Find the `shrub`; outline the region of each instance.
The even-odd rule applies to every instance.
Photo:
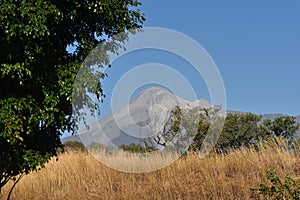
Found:
[[[284,180],[281,180],[274,169],[267,169],[266,172],[266,177],[269,181],[269,183],[260,182],[258,188],[251,188],[251,190],[256,191],[258,191],[258,194],[263,196],[264,197],[268,197],[272,199],[290,199],[299,200],[300,198],[300,179],[292,178],[291,173],[287,173],[284,178]]]
[[[131,143],[133,144],[127,145],[123,144],[119,146],[119,148],[132,153],[144,153],[151,152],[157,150],[155,147],[151,147],[147,148],[137,144]]]
[[[71,150],[87,151],[86,150],[86,149],[83,143],[76,141],[68,141],[63,144],[66,151]]]

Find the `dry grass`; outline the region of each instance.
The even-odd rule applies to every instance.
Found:
[[[12,194],[12,199],[255,199],[259,198],[249,188],[257,185],[260,180],[264,180],[265,168],[275,168],[280,175],[284,175],[288,170],[298,177],[300,174],[300,158],[287,152],[285,148],[274,144],[270,144],[262,147],[260,153],[252,149],[244,149],[237,151],[233,151],[226,155],[220,155],[212,154],[202,159],[196,155],[191,153],[184,159],[180,159],[171,165],[155,172],[135,174],[120,172],[113,169],[109,168],[102,164],[89,154],[77,151],[70,152],[60,155],[58,161],[53,160],[45,166],[46,168],[26,176],[19,182]],[[115,154],[117,164],[126,162],[123,154]],[[9,188],[8,186],[3,189],[2,194],[6,194]],[[163,159],[163,157],[155,159]]]

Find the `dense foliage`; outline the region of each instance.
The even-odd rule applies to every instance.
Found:
[[[274,169],[267,169],[266,172],[266,177],[268,181],[267,183],[261,181],[258,188],[251,188],[251,190],[256,191],[262,196],[268,198],[279,200],[284,199],[288,199],[299,200],[300,198],[300,179],[294,178],[292,177],[291,173],[287,173],[284,178],[284,180],[283,180],[279,177]]]
[[[64,150],[67,151],[86,151],[86,149],[83,143],[82,142],[74,141],[68,141],[64,143],[63,142],[64,148]]]
[[[135,0],[105,0],[101,1],[93,0],[78,1],[70,0],[0,0],[0,91],[0,189],[13,177],[21,173],[27,173],[41,166],[56,154],[57,148],[61,146],[60,136],[63,131],[74,131],[74,119],[72,115],[72,88],[77,72],[88,53],[103,39],[132,28],[140,28],[145,16],[136,8],[141,4]],[[99,96],[103,96],[101,84],[98,83],[97,91],[92,91]],[[88,98],[82,98],[81,106],[91,103]],[[111,46],[111,51],[117,51],[119,45]],[[68,46],[74,46],[74,52],[67,51]],[[103,59],[104,64],[108,64],[108,59]],[[98,76],[95,81],[99,82]]]
[[[214,147],[217,152],[226,152],[231,149],[237,149],[244,147],[256,146],[259,141],[265,141],[273,137],[279,137],[285,139],[288,143],[290,148],[292,148],[294,144],[296,131],[299,129],[299,125],[296,121],[296,118],[291,116],[280,116],[272,120],[267,119],[263,121],[261,116],[250,113],[228,113],[223,123],[220,123],[216,120],[212,122],[211,118],[218,119],[217,114],[219,109],[218,107],[204,108],[182,109],[177,106],[171,113],[169,119],[165,125],[163,136],[163,140],[167,141],[171,141],[175,138],[182,137],[181,134],[186,134],[194,130],[197,132],[193,140],[193,142],[190,148],[194,150],[199,150],[203,144],[204,140],[208,134],[210,127],[212,132],[217,131],[222,131]],[[197,129],[190,124],[197,123]]]
[[[156,150],[158,150],[153,147],[145,147],[140,144],[136,144],[132,143],[133,144],[127,145],[123,144],[119,146],[119,148],[125,151],[127,151],[133,153],[144,153],[151,152]]]

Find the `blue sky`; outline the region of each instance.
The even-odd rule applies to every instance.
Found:
[[[205,48],[216,64],[223,78],[227,97],[227,109],[232,110],[251,112],[259,114],[264,113],[282,113],[292,115],[300,115],[300,86],[299,82],[300,70],[300,1],[272,1],[268,0],[260,1],[211,1],[193,0],[187,1],[169,0],[153,1],[143,0],[140,8],[146,15],[145,27],[162,27],[172,29],[183,33],[194,39]],[[109,78],[103,82],[104,91],[107,96],[102,107],[102,116],[109,114],[110,95],[114,84],[122,74],[139,64],[155,62],[173,66],[177,71],[186,70],[185,75],[197,88],[197,98],[210,98],[204,82],[200,79],[192,76],[193,72],[188,72],[188,63],[164,52],[148,51],[127,55],[126,59],[121,59],[114,63],[111,71],[107,71]]]
[[[191,37],[201,44],[208,52],[215,62],[221,72],[226,89],[228,108],[234,110],[248,111],[258,113],[275,113],[280,112],[293,115],[300,114],[300,67],[300,1],[257,1],[201,1],[197,0],[187,1],[149,1],[143,0],[142,11],[146,13],[147,20],[144,26],[155,26],[173,29],[181,32]]]

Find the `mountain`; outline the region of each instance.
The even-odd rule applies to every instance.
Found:
[[[62,142],[73,140],[78,141],[79,138],[85,145],[89,145],[95,142],[112,146],[118,146],[122,144],[138,143],[141,137],[149,137],[153,132],[157,133],[163,127],[169,111],[173,110],[174,107],[178,105],[182,108],[191,108],[199,106],[205,108],[211,106],[208,100],[202,99],[192,102],[185,100],[162,88],[158,87],[152,87],[142,92],[127,105],[118,110],[112,114],[91,125],[88,130],[80,131],[77,136],[69,136],[62,139]]]

